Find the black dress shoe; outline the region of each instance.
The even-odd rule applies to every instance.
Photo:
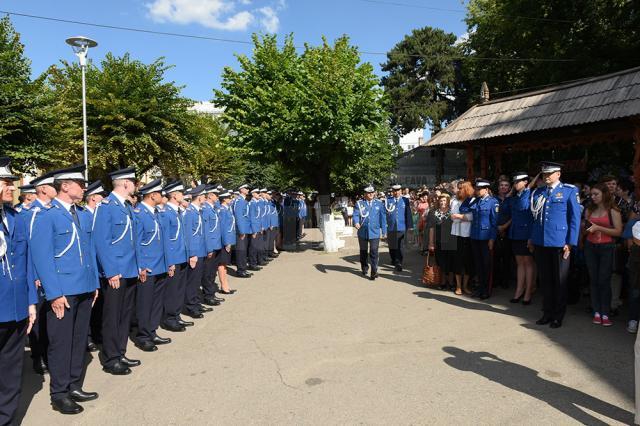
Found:
[[[224,302],[226,299],[220,297],[214,296],[213,299],[220,302]]]
[[[231,290],[227,291],[221,290],[219,292],[220,294],[231,295],[237,292],[235,291],[237,290]]]
[[[160,326],[165,330],[173,332],[182,332],[186,331],[186,330],[185,326],[177,324],[170,324],[164,323]]]
[[[239,278],[249,278],[253,275],[245,271],[242,272],[240,272],[236,273],[236,277]]]
[[[204,313],[213,311],[213,308],[207,307],[201,304],[199,308],[201,313]]]
[[[218,306],[222,303],[212,298],[204,298],[203,300],[203,304],[210,306]]]
[[[44,375],[49,373],[48,367],[44,360],[41,358],[37,358],[33,360],[33,368],[36,374]]]
[[[558,320],[552,320],[550,323],[550,328],[556,329],[561,327],[562,326],[562,322]]]
[[[491,297],[490,296],[489,294],[483,294],[479,297],[481,300],[485,300]]]
[[[120,359],[120,363],[128,367],[136,367],[141,365],[141,361],[140,360],[130,359],[125,356],[124,356]]]
[[[169,338],[163,338],[156,335],[152,340],[152,342],[156,345],[162,345],[171,343],[173,341]]]
[[[518,303],[522,300],[523,296],[524,295],[519,296],[521,297],[515,298],[510,299],[510,303]]]
[[[103,366],[103,371],[110,374],[115,375],[127,375],[131,373],[131,369],[127,366],[119,362],[117,362],[109,366]]]
[[[158,350],[157,346],[152,342],[150,341],[141,341],[143,342],[137,341],[139,342],[135,342],[135,346],[139,348],[141,350],[145,352],[153,352]]]
[[[544,316],[535,322],[537,323],[535,324],[540,325],[545,325],[550,323],[551,322],[552,322],[551,318],[549,318],[545,316]]]
[[[65,397],[63,398],[50,401],[53,409],[63,414],[78,414],[83,411],[83,407],[78,404],[72,399],[69,397]]]
[[[362,269],[361,271],[362,275],[366,277],[368,274],[368,269]]]
[[[92,341],[89,341],[87,345],[87,351],[90,352],[97,352],[99,349],[97,345]]]
[[[99,395],[98,394],[97,392],[86,392],[81,389],[77,389],[79,390],[74,390],[69,392],[69,395],[71,399],[77,402],[84,402],[93,400],[97,399]]]
[[[527,306],[531,304],[531,300],[522,300],[522,305]]]
[[[395,271],[398,272],[402,272],[402,270],[403,270],[401,265],[396,265],[394,268]]]
[[[258,266],[263,267],[263,266],[267,266],[268,263],[266,262],[262,261],[258,263]]]
[[[182,314],[195,319],[199,319],[204,318],[204,316],[201,312],[193,313],[195,312],[184,311]]]
[[[262,268],[258,266],[251,266],[251,265],[247,267],[248,270],[255,271],[260,271]]]
[[[194,325],[194,322],[192,321],[187,321],[180,319],[178,319],[178,324],[184,327],[189,327]]]
[[[377,278],[378,278],[378,273],[372,271],[370,276],[370,280],[373,281]]]

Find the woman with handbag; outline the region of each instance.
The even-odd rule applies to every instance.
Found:
[[[434,284],[439,284],[440,289],[444,290],[453,288],[453,283],[454,261],[457,245],[456,237],[452,235],[451,230],[453,224],[450,211],[450,196],[447,194],[441,194],[437,201],[437,208],[431,209],[427,217],[426,225],[429,253],[435,253],[436,264],[440,270],[440,282]],[[456,288],[456,294],[461,295],[462,293],[461,289]]]
[[[454,260],[454,271],[456,282],[456,294],[460,294],[460,288],[467,296],[472,294],[469,284],[470,278],[474,275],[473,260],[471,249],[471,241],[470,237],[472,217],[472,213],[461,214],[459,210],[464,200],[473,196],[474,190],[470,181],[460,181],[457,185],[457,194],[451,202],[452,234],[457,240],[457,248]]]

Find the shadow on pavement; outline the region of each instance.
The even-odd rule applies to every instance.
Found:
[[[466,351],[457,347],[445,346],[442,350],[451,356],[443,360],[446,364],[458,370],[471,372],[484,377],[489,380],[542,401],[561,412],[583,424],[596,425],[605,425],[608,424],[582,410],[581,407],[625,424],[633,424],[633,414],[623,409],[582,392],[564,385],[540,377],[538,371],[519,364],[504,360],[489,352],[480,352]]]

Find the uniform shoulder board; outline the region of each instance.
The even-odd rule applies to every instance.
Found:
[[[34,207],[29,210],[31,211],[35,214],[36,214],[41,211],[41,208],[37,206]]]
[[[56,207],[54,208],[60,209],[60,206],[56,204],[55,204],[51,206],[51,208]]]
[[[563,182],[563,186],[570,188],[576,188],[575,185],[564,183]]]
[[[105,198],[102,200],[102,204],[108,204],[110,203],[110,199],[109,198]]]
[[[495,212],[498,213],[499,213],[499,211],[500,207],[498,203],[496,203],[495,206]]]
[[[135,208],[132,210],[136,213],[140,213],[140,209],[139,208]]]

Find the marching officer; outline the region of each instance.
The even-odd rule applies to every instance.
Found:
[[[491,255],[497,235],[497,220],[499,212],[499,206],[498,202],[489,192],[490,183],[487,179],[478,178],[475,182],[475,197],[468,198],[462,204],[459,209],[461,214],[472,213],[473,217],[470,236],[475,268],[478,278],[478,287],[474,290],[473,297],[477,297],[484,300],[490,297],[491,289],[490,277],[491,263]]]
[[[215,296],[217,290],[215,280],[217,273],[217,258],[222,248],[221,235],[221,231],[217,209],[215,206],[218,201],[218,195],[219,191],[215,185],[207,185],[205,200],[202,206],[202,213],[204,226],[205,244],[207,255],[204,262],[204,268],[202,284],[203,296],[203,302],[205,305],[214,306],[220,305],[221,300]]]
[[[251,228],[251,237],[248,250],[248,270],[257,271],[262,270],[258,263],[259,263],[259,253],[261,249],[261,235],[262,231],[261,212],[260,210],[261,206],[259,199],[260,188],[255,188],[251,190],[251,196],[252,198],[249,203],[249,216]]]
[[[20,397],[25,335],[30,332],[36,316],[37,295],[33,280],[28,271],[28,215],[21,214],[12,207],[14,184],[19,178],[10,171],[10,159],[3,156],[0,160],[0,425],[13,424]]]
[[[98,393],[83,391],[85,356],[92,305],[97,297],[99,288],[98,269],[92,235],[93,217],[85,209],[75,204],[84,198],[85,179],[83,174],[85,166],[79,165],[54,172],[54,184],[57,194],[49,209],[36,213],[30,247],[34,268],[39,278],[50,308],[47,312],[46,317],[49,341],[48,352],[51,403],[54,409],[64,414],[78,414],[84,410],[78,403],[98,399]]]
[[[392,265],[394,266],[395,271],[400,272],[402,271],[403,254],[402,249],[406,231],[413,229],[413,221],[409,199],[402,196],[402,186],[397,184],[392,186],[392,196],[385,199],[385,206],[387,214],[388,232],[387,230],[389,250]]]
[[[164,248],[169,271],[173,268],[173,275],[167,278],[166,288],[164,298],[164,315],[161,326],[166,330],[174,332],[185,332],[187,326],[194,326],[193,322],[184,320],[180,317],[184,304],[188,270],[188,255],[184,222],[184,211],[181,205],[184,197],[184,186],[182,181],[178,180],[167,185],[164,189],[168,199],[165,209],[160,215],[164,239]]]
[[[160,179],[156,179],[139,189],[139,193],[144,199],[133,209],[134,227],[136,234],[135,242],[136,246],[139,271],[139,281],[136,288],[136,315],[138,326],[135,343],[138,348],[146,352],[152,352],[157,350],[157,345],[168,344],[172,339],[159,337],[156,332],[161,322],[166,284],[166,279],[168,275],[172,276],[175,270],[168,267],[165,254],[163,241],[165,237],[162,231],[157,205],[161,202],[162,184]]]
[[[44,291],[41,287],[41,283],[37,275],[34,273],[34,280],[38,295],[37,312],[36,319],[29,337],[29,341],[34,371],[38,374],[44,374],[48,372],[47,362],[48,340],[46,313],[48,309],[48,305],[45,299]],[[23,212],[29,216],[29,231],[31,235],[36,214],[51,207],[52,200],[56,197],[57,193],[54,187],[54,178],[52,173],[47,173],[31,181],[36,194],[36,198],[29,207],[24,207]]]
[[[567,289],[567,280],[569,271],[571,247],[577,245],[579,234],[581,211],[579,201],[579,194],[577,189],[574,185],[565,184],[560,181],[562,165],[554,162],[543,162],[540,167],[545,185],[532,192],[531,199],[531,210],[534,218],[529,246],[533,251],[538,273],[539,281],[543,288],[543,316],[535,323],[539,325],[550,324],[551,329],[561,327],[566,309]]]
[[[370,280],[375,280],[378,276],[377,272],[378,262],[378,253],[380,238],[384,238],[387,227],[387,224],[384,204],[379,200],[375,199],[375,190],[373,186],[369,185],[364,190],[364,200],[359,200],[356,204],[353,216],[353,221],[357,230],[360,252],[360,259],[362,274],[366,277],[370,264],[371,270]]]
[[[185,294],[185,301],[183,313],[188,316],[197,319],[204,317],[203,312],[209,312],[213,309],[200,304],[199,290],[202,282],[204,270],[204,261],[207,255],[204,233],[204,222],[202,216],[202,207],[206,185],[202,184],[189,191],[192,199],[186,211],[184,220],[187,246],[187,250],[189,254],[189,264]]]
[[[137,180],[135,168],[130,167],[109,173],[113,186],[113,191],[102,202],[96,213],[94,229],[94,241],[100,269],[103,302],[102,333],[103,345],[101,355],[104,372],[115,375],[124,375],[132,373],[130,367],[140,366],[141,361],[127,358],[126,353],[132,313],[134,309],[135,293],[139,272],[136,250],[135,234],[132,205],[129,199],[135,193]]]
[[[232,209],[234,214],[237,232],[237,237],[235,249],[235,258],[237,269],[236,276],[240,278],[248,278],[252,276],[247,271],[247,258],[249,243],[252,234],[251,223],[249,216],[249,205],[246,199],[248,192],[248,185],[244,184],[238,188],[239,195],[233,201]]]

